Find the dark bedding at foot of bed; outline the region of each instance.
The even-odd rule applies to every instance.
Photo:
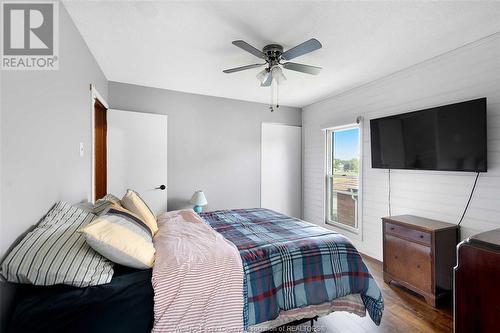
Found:
[[[124,332],[145,333],[151,331],[153,319],[153,292],[151,284],[151,270],[138,270],[115,266],[115,273],[111,282],[104,285],[82,288],[60,285],[47,287],[26,285],[16,285],[15,301],[8,332],[12,333],[23,332],[74,332],[97,333]]]

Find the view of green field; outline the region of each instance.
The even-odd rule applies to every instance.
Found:
[[[333,167],[333,190],[342,191],[350,191],[351,189],[358,190],[358,159],[345,160],[335,159]]]

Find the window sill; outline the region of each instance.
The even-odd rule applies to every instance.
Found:
[[[352,237],[353,238],[360,240],[362,239],[361,235],[361,231],[360,228],[355,228],[333,221],[325,220],[325,225],[327,228],[342,234],[345,234]]]

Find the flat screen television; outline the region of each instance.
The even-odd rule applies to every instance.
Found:
[[[464,102],[442,106],[376,119],[370,120],[371,137],[372,168],[456,171],[487,172],[487,151],[486,98],[481,98]]]

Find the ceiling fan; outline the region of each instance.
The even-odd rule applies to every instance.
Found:
[[[257,74],[257,78],[260,82],[262,87],[270,87],[275,81],[276,93],[276,103],[274,103],[274,89],[271,98],[270,110],[274,112],[273,104],[279,107],[277,100],[278,84],[287,79],[283,73],[282,68],[309,74],[316,75],[320,73],[321,67],[302,64],[288,61],[319,49],[323,46],[317,39],[312,38],[286,51],[280,44],[270,44],[265,46],[261,51],[246,42],[242,40],[233,41],[232,44],[265,61],[264,63],[258,63],[224,70],[223,72],[227,74],[265,66],[267,67]]]

